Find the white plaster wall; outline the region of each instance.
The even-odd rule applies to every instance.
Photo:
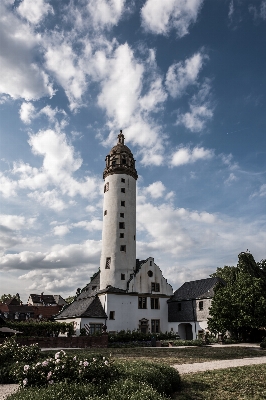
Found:
[[[108,214],[103,217],[102,250],[100,265],[101,274],[100,277],[100,289],[104,289],[109,285],[122,289],[126,289],[127,282],[135,267],[136,261],[136,180],[132,177],[126,174],[114,174],[106,176],[105,183],[109,182],[109,190],[104,193],[104,199],[103,214],[106,209]],[[110,269],[105,269],[106,261],[106,257],[111,257],[111,264]],[[119,229],[119,222],[125,222],[125,229]],[[126,245],[126,252],[120,252],[120,245]],[[121,273],[125,274],[125,280],[121,280]],[[125,207],[121,207],[121,201],[125,201]],[[124,234],[124,239],[120,238],[120,232]],[[125,217],[121,218],[119,213],[124,213]],[[125,188],[125,193],[121,193],[121,188]],[[125,183],[121,183],[121,178],[125,179]]]
[[[56,322],[65,323],[74,323],[75,335],[79,337],[80,331],[81,318],[68,318],[66,319],[56,320]],[[67,334],[60,334],[60,336],[67,336]]]
[[[195,321],[197,322],[191,321],[183,321],[181,322],[169,322],[168,325],[168,329],[169,333],[171,331],[179,334],[181,339],[184,339],[183,334],[183,330],[181,326],[179,329],[179,325],[182,324],[191,324],[192,327],[193,339],[194,340],[198,338],[198,331],[205,330],[207,329],[207,321]]]
[[[108,331],[133,330],[139,329],[139,321],[144,318],[149,320],[149,327],[151,330],[151,319],[160,319],[160,331],[165,333],[168,329],[168,312],[167,303],[168,297],[159,297],[160,310],[151,309],[150,304],[150,297],[147,297],[147,309],[138,309],[138,295],[128,294],[113,294],[109,293],[107,294],[99,294],[99,298],[108,317],[106,322]],[[109,320],[110,311],[115,311],[115,320]]]
[[[152,292],[155,294],[163,294],[169,296],[173,295],[173,289],[171,285],[167,283],[167,280],[163,277],[162,272],[159,267],[159,266],[154,263],[154,259],[150,256],[145,263],[141,267],[138,273],[132,279],[129,284],[129,292],[148,293],[152,293],[151,287],[152,281],[160,284],[160,292]],[[153,276],[149,278],[148,272],[152,270]]]

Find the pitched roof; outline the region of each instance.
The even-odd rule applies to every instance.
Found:
[[[104,318],[107,318],[107,316],[98,297],[99,296],[92,296],[84,297],[84,291],[77,299],[68,306],[61,311],[56,317],[56,319],[66,318],[79,317]]]
[[[54,296],[55,295],[44,295],[34,294],[30,294],[30,296],[32,300],[33,303],[41,303],[43,302],[45,304],[56,304],[56,302]]]
[[[169,302],[173,301],[177,301],[193,299],[199,298],[214,297],[214,288],[216,284],[220,282],[223,283],[225,282],[222,279],[217,277],[213,277],[211,278],[203,279],[194,281],[186,282],[178,289],[174,293],[173,297],[169,301]]]

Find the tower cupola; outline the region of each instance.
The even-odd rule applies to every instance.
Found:
[[[117,174],[126,174],[131,176],[137,180],[138,176],[135,167],[135,161],[133,155],[131,151],[124,143],[125,139],[121,129],[118,137],[118,141],[116,145],[111,149],[105,160],[106,162],[106,166],[103,175],[104,180],[108,175]]]

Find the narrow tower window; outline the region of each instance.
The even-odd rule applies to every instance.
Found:
[[[124,207],[125,207],[125,201],[121,201],[121,206]]]
[[[125,193],[125,188],[121,188],[121,192],[124,193]]]
[[[125,280],[125,274],[121,273],[121,280]]]
[[[104,211],[104,216],[107,215],[107,210]]]
[[[106,269],[110,269],[111,261],[111,257],[107,257],[106,260],[105,270]]]
[[[120,251],[125,252],[126,252],[126,245],[121,245],[120,247]]]
[[[107,182],[104,186],[104,193],[108,191],[109,189],[109,182]]]
[[[115,318],[115,311],[110,311],[109,318],[110,320],[114,320]]]
[[[120,233],[120,238],[124,238],[124,233]]]
[[[123,218],[124,218],[124,213],[120,213],[120,217]]]
[[[121,182],[124,183],[125,183],[125,179],[123,178],[121,178]]]
[[[119,229],[125,229],[125,223],[123,222],[119,222]]]

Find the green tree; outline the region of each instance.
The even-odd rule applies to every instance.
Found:
[[[252,329],[257,329],[261,327],[266,327],[266,278],[265,259],[258,263],[256,263],[252,255],[248,252],[243,252],[238,255],[239,260],[237,266],[226,266],[222,268],[218,268],[216,272],[212,276],[221,277],[225,284],[221,283],[215,288],[215,293],[210,310],[210,317],[208,321],[208,325],[210,330],[215,333],[224,333],[228,331],[236,338],[246,340]]]
[[[15,297],[19,302],[20,300],[20,295],[17,293],[16,295],[6,294],[1,295],[0,300],[1,303],[5,303],[6,301],[14,298]]]
[[[69,297],[65,298],[65,300],[68,304],[72,303],[75,297],[76,296],[67,296]]]

